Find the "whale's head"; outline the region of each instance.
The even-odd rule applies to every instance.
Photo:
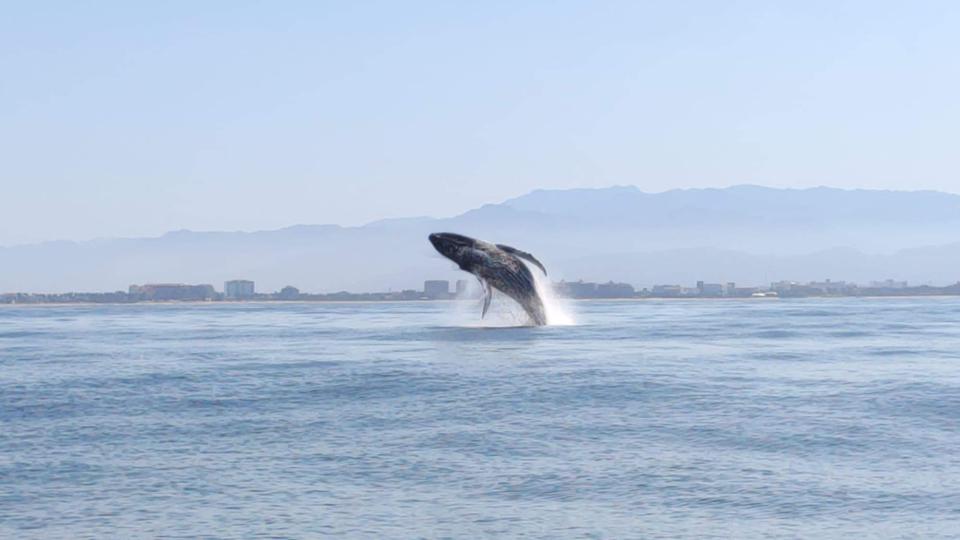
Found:
[[[453,261],[464,268],[474,251],[477,244],[476,240],[469,237],[453,233],[433,233],[428,236],[431,243],[437,251],[445,257]]]

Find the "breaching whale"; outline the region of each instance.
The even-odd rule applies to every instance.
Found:
[[[495,244],[453,233],[434,233],[429,235],[429,240],[440,254],[458,264],[459,268],[476,276],[479,280],[483,289],[483,305],[481,317],[485,316],[491,301],[492,289],[497,289],[516,301],[526,312],[534,325],[541,326],[546,324],[546,317],[543,302],[536,289],[533,275],[521,259],[528,261],[536,266],[546,275],[545,267],[531,254],[506,245]]]

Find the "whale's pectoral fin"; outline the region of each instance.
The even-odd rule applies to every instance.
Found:
[[[484,318],[486,313],[488,310],[491,302],[492,296],[492,288],[484,279],[479,279],[482,288],[483,294],[483,301],[481,318]]]
[[[537,266],[546,276],[547,274],[545,267],[531,254],[506,245],[498,244],[496,246],[506,252],[526,260]]]

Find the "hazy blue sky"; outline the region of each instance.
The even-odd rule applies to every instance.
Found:
[[[541,187],[578,187],[635,184],[646,190],[753,183],[777,186],[832,186],[960,191],[960,2],[314,2],[5,2],[0,26],[0,245],[40,240],[159,234],[169,229],[264,229],[299,223],[357,224],[386,216],[449,215]]]

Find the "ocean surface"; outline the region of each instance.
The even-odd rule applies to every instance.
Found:
[[[0,538],[733,538],[960,538],[960,298],[886,299],[855,299],[573,302],[575,325],[538,328],[481,328],[476,305],[445,302],[378,304],[230,304],[0,307]]]

